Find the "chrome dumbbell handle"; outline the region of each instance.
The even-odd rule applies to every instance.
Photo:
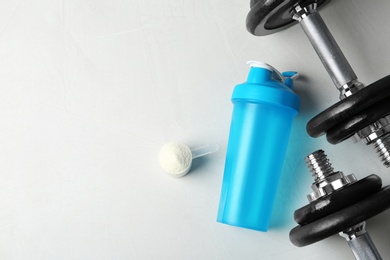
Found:
[[[351,95],[360,89],[364,87],[364,85],[358,81],[356,75],[340,48],[320,15],[316,10],[316,4],[314,3],[304,7],[297,5],[294,10],[294,14],[293,18],[297,20],[314,48],[332,80],[340,92],[340,99]]]
[[[365,229],[365,221],[359,224],[344,231],[339,234],[346,239],[349,246],[352,252],[357,260],[383,260],[379,253],[369,235]]]

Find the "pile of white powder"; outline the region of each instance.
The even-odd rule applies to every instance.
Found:
[[[161,166],[165,171],[173,176],[177,177],[181,177],[188,173],[190,169],[192,162],[192,155],[191,151],[189,147],[183,143],[176,142],[166,144],[161,148],[159,156],[159,162]]]

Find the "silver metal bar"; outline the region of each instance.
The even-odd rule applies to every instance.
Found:
[[[340,233],[340,235],[346,239],[349,246],[352,252],[357,260],[383,260],[379,253],[369,235],[365,229],[365,222],[363,222],[347,230]]]
[[[357,80],[357,77],[329,30],[320,15],[315,9],[315,6],[301,8],[299,5],[295,10],[294,19],[298,20],[301,26],[321,60],[331,78],[338,89],[342,88],[349,84]]]

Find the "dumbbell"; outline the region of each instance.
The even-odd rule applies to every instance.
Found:
[[[386,167],[390,167],[390,75],[383,78],[367,86],[360,82],[317,10],[329,2],[329,0],[251,0],[250,5],[251,9],[247,16],[246,25],[249,32],[257,36],[267,35],[281,30],[298,22],[307,36],[334,83],[340,92],[340,101],[333,105],[316,116],[309,121],[306,128],[309,135],[316,138],[326,133],[327,140],[332,144],[337,144],[351,137],[356,141],[361,140],[367,145],[373,145],[378,155]]]
[[[314,179],[312,187],[313,192],[308,195],[309,204],[299,209],[294,212],[294,219],[299,225],[290,231],[290,239],[293,244],[299,247],[306,246],[324,239],[338,233],[345,238],[356,259],[363,260],[375,260],[382,259],[379,253],[365,228],[365,220],[366,220],[384,211],[390,207],[390,186],[382,187],[381,179],[376,175],[371,175],[358,181],[353,174],[347,175],[339,171],[335,172],[326,155],[323,150],[318,150],[305,158]]]

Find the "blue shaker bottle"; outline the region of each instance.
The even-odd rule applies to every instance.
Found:
[[[292,91],[294,77],[297,72],[286,72],[282,74],[272,67],[264,63],[253,61],[247,63],[251,66],[246,83],[237,85],[234,89],[232,99],[234,105],[227,150],[222,188],[218,213],[217,221],[226,224],[262,231],[267,231],[288,142],[294,118],[297,114],[299,109],[299,97]]]

